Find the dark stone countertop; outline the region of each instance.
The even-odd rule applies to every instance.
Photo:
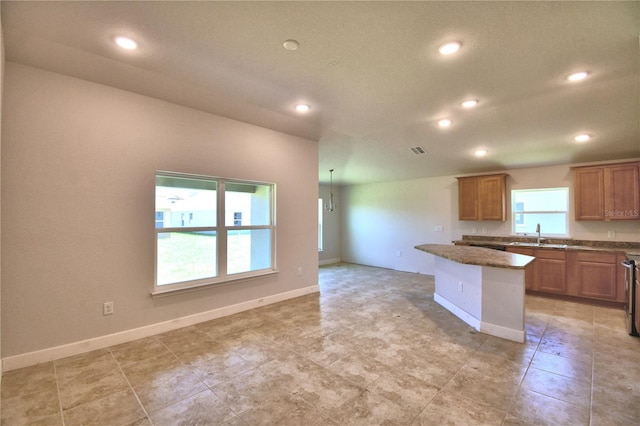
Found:
[[[515,236],[500,237],[490,236],[463,235],[461,240],[457,240],[453,241],[454,244],[463,246],[478,245],[487,245],[497,247],[506,247],[535,248],[550,249],[572,251],[592,251],[613,252],[628,255],[640,256],[640,243],[636,242],[628,242],[585,240],[564,239],[554,238],[543,238],[542,245],[536,245],[536,238],[532,238]]]
[[[472,247],[463,245],[423,244],[415,246],[416,249],[460,263],[481,266],[493,267],[511,269],[524,269],[535,257],[478,247]]]

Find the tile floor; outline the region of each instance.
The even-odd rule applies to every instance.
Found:
[[[433,277],[348,264],[320,268],[321,292],[114,347],[6,373],[2,382],[2,425],[69,425],[446,425],[640,425],[640,339],[625,335],[622,310],[526,296],[528,340],[524,345],[477,333],[433,301]]]

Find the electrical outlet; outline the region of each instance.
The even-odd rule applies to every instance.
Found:
[[[443,230],[443,226],[439,225],[437,225],[434,227],[434,231],[437,232],[442,232]]]
[[[471,234],[476,234],[477,232],[477,228],[473,227],[471,232],[473,233]]]
[[[614,230],[609,230],[608,233],[608,238],[615,238],[616,236],[616,234]]]
[[[401,257],[402,253],[399,249],[396,253],[397,258],[398,257]]]
[[[461,281],[459,281],[458,286],[459,292],[463,292],[463,282]]]
[[[112,315],[114,312],[114,303],[112,302],[105,302],[103,305],[103,315]]]
[[[302,276],[302,267],[298,267],[297,271],[297,275],[300,276]]]

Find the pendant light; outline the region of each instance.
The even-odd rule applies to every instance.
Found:
[[[330,197],[329,204],[325,204],[325,209],[330,212],[332,212],[336,210],[337,206],[334,202],[333,196],[332,185],[332,176],[334,169],[330,169]]]

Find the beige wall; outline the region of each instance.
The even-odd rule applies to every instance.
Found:
[[[341,255],[340,251],[341,247],[340,243],[341,229],[341,218],[342,210],[340,206],[332,212],[323,209],[323,251],[319,253],[319,264],[325,264],[334,263],[341,260]],[[322,198],[325,205],[329,203],[329,199],[331,191],[330,185],[319,185],[319,198]],[[333,185],[334,202],[339,203],[340,199],[340,186]]]
[[[1,22],[0,23],[0,130],[2,127],[2,108],[3,100],[4,78],[5,56],[3,34]],[[2,232],[1,234],[2,227],[0,223],[0,355],[2,352],[2,345],[1,322],[2,314],[1,310],[2,280],[2,271],[1,267],[2,263],[2,259],[1,255],[2,251]],[[2,202],[1,189],[2,191],[1,176],[2,150],[2,142],[1,131],[0,134],[0,216],[1,218]],[[0,383],[1,381],[2,363],[0,359]],[[1,10],[0,15],[1,17]]]
[[[341,256],[344,261],[352,262],[412,272],[433,274],[433,260],[431,256],[414,249],[415,245],[427,243],[448,244],[466,234],[482,234],[484,228],[486,235],[506,236],[511,234],[511,222],[458,221],[457,182],[454,176],[440,177],[342,187],[341,198],[342,219]],[[554,187],[570,187],[570,236],[575,239],[640,242],[640,227],[637,221],[599,222],[573,221],[573,181],[569,165],[508,170],[507,186],[508,210],[510,209],[510,189]],[[615,231],[615,239],[608,238],[608,231]],[[442,227],[442,231],[436,231],[436,226]]]
[[[127,92],[9,62],[5,70],[1,181],[2,185],[2,357],[6,357],[102,336],[294,290],[317,285],[317,234],[318,142],[287,135]],[[272,182],[277,184],[277,259],[279,275],[155,299],[150,298],[154,276],[154,171],[163,170]],[[102,316],[102,303],[114,301],[115,315]],[[297,275],[299,266],[304,274]]]

